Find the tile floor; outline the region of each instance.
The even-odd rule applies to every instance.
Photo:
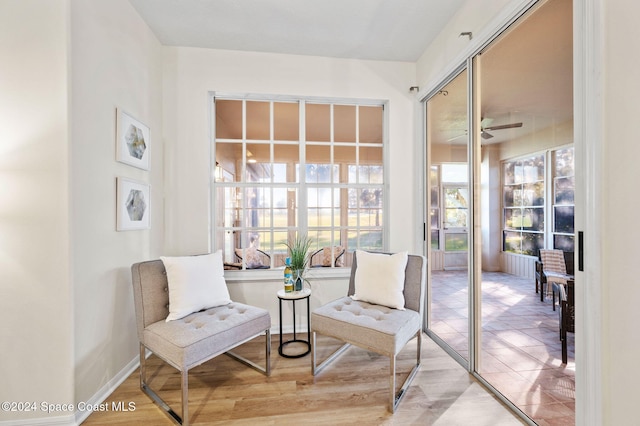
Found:
[[[575,384],[574,333],[568,333],[568,364],[561,364],[561,344],[559,338],[558,311],[552,311],[551,297],[546,297],[544,303],[536,293],[533,280],[497,272],[485,272],[482,276],[482,329],[479,373],[499,391],[539,425],[575,425]],[[431,329],[466,359],[468,359],[468,315],[467,304],[468,296],[466,271],[433,271],[432,276],[432,286]]]

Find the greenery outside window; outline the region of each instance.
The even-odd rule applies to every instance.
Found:
[[[540,154],[503,163],[503,251],[508,252],[537,256],[539,249],[544,248],[545,177],[545,154]]]
[[[439,198],[440,191],[439,172],[440,166],[436,165],[432,165],[430,171],[430,182],[431,186],[430,195],[430,213],[431,250],[440,250],[440,207]]]
[[[440,166],[441,175],[440,179],[442,186],[442,202],[443,206],[442,221],[444,251],[449,253],[454,252],[464,252],[468,250],[469,197],[468,178],[468,168],[467,164],[461,163],[442,163]]]
[[[552,152],[554,168],[553,185],[554,202],[553,207],[553,248],[565,251],[574,251],[574,214],[575,206],[574,196],[575,192],[574,163],[574,147],[568,147]]]

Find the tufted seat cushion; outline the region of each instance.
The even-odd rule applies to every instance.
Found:
[[[415,335],[416,331],[420,329],[421,319],[417,311],[409,310],[399,310],[354,300],[349,297],[343,297],[314,310],[311,316],[314,331],[324,335],[331,336],[387,356],[397,355],[407,342]]]
[[[153,352],[162,353],[166,361],[181,369],[189,369],[237,346],[239,341],[249,339],[269,328],[271,324],[270,316],[267,310],[235,302],[226,305],[212,308],[194,313],[178,320],[167,322],[163,320],[151,324],[144,328],[143,332],[145,345]]]

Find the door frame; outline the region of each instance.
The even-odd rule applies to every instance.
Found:
[[[576,176],[575,225],[576,236],[581,232],[588,237],[582,240],[585,270],[576,269],[576,278],[585,284],[576,289],[576,406],[575,410],[576,424],[598,425],[603,423],[603,377],[602,330],[603,308],[600,303],[602,292],[598,284],[602,282],[602,249],[599,243],[602,239],[603,217],[599,207],[603,204],[602,179],[604,172],[601,162],[603,155],[602,141],[604,130],[603,92],[604,50],[604,0],[573,0],[574,139]],[[459,55],[421,90],[416,99],[418,105],[416,111],[420,116],[416,152],[423,152],[418,158],[426,159],[428,154],[426,142],[426,100],[449,80],[467,66],[467,60],[473,57],[539,0],[517,0],[504,7],[500,14],[479,33]],[[422,211],[423,225],[428,217],[427,205],[428,189],[426,182],[426,161],[422,161],[418,169],[422,169]],[[421,249],[428,256],[430,248],[430,240],[426,234]]]
[[[443,253],[443,266],[444,270],[448,270],[467,269],[469,266],[469,247],[470,243],[469,232],[469,216],[474,211],[470,208],[471,204],[470,199],[472,195],[469,183],[441,183],[442,194],[440,194],[441,200],[441,224],[442,236],[441,249]],[[463,189],[463,188],[467,190],[467,226],[463,227],[448,227],[445,225],[446,221],[446,210],[447,210],[445,193],[448,188]],[[467,250],[453,251],[446,251],[447,241],[446,236],[449,234],[464,234],[467,238]],[[447,265],[447,258],[455,254],[457,254],[460,258],[464,257],[465,264],[460,266]],[[472,164],[468,161],[468,168],[472,168]]]

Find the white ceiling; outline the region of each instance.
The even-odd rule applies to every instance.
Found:
[[[129,0],[164,45],[182,46],[361,59],[415,62],[461,6],[465,0],[151,0]],[[482,117],[492,119],[491,126],[522,122],[522,128],[495,131],[492,138],[484,143],[497,143],[522,136],[548,126],[572,119],[572,0],[540,1],[534,11],[514,25],[479,56],[482,66]],[[462,78],[460,88],[452,83],[447,88],[449,92],[441,109],[447,116],[433,117],[439,126],[437,139],[445,141],[465,134],[466,110],[465,84]],[[462,138],[453,143],[464,143]]]
[[[293,54],[346,58],[415,62],[464,2],[463,0],[222,0],[129,0],[163,45]]]

